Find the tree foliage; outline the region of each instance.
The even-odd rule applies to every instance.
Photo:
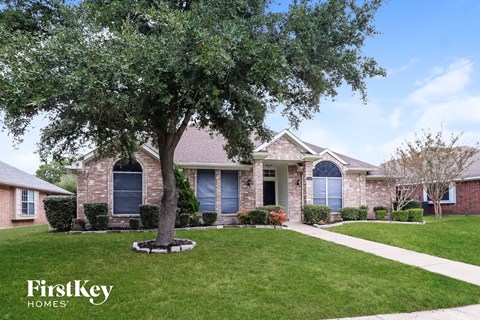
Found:
[[[479,150],[475,147],[468,147],[460,146],[460,140],[461,134],[451,134],[449,138],[444,138],[443,128],[435,133],[423,130],[421,134],[415,134],[415,139],[412,141],[406,141],[401,147],[397,148],[396,153],[408,169],[416,178],[415,182],[422,186],[424,190],[433,203],[436,217],[442,218],[442,210],[440,202],[444,195],[455,182],[464,178],[466,171],[473,162],[473,157]]]
[[[263,141],[271,135],[264,122],[266,115],[278,107],[294,128],[303,119],[312,117],[319,109],[321,98],[337,96],[337,87],[347,83],[366,102],[366,78],[385,75],[374,59],[364,55],[362,51],[366,38],[377,34],[372,22],[382,0],[367,0],[363,3],[353,0],[293,1],[286,12],[275,13],[268,10],[272,1],[176,0],[90,0],[69,4],[58,1],[17,1],[13,7],[1,8],[0,31],[0,109],[4,111],[4,124],[17,139],[22,136],[36,115],[45,115],[50,121],[43,130],[39,151],[43,159],[76,153],[88,143],[94,143],[100,156],[119,154],[130,161],[138,147],[150,138],[158,150],[162,169],[163,193],[160,214],[164,222],[159,224],[158,245],[172,240],[177,196],[173,167],[173,153],[189,123],[224,136],[227,142],[225,149],[230,158],[250,159],[253,148],[249,133],[254,133]],[[35,27],[16,26],[13,19],[4,18],[21,11]],[[51,3],[55,5],[54,14],[42,14]]]
[[[199,202],[190,186],[189,182],[184,173],[176,164],[174,168],[176,182],[176,186],[179,195],[177,207],[180,208],[180,213],[187,213],[192,214],[199,211]]]

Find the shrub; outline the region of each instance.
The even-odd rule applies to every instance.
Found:
[[[199,226],[201,225],[201,221],[202,215],[200,212],[194,212],[190,217],[190,226],[196,227],[194,226]]]
[[[392,211],[392,216],[393,220],[398,221],[404,221],[402,222],[408,221],[408,211],[403,210],[401,211]]]
[[[210,226],[214,225],[217,219],[217,213],[215,212],[203,212],[202,215],[203,224],[209,226]]]
[[[153,229],[158,227],[159,206],[157,205],[151,204],[153,205],[141,205],[139,206],[140,218],[144,229]]]
[[[409,199],[410,201],[401,209],[403,210],[407,210],[412,209],[421,208],[421,202],[417,200],[413,199]],[[394,210],[397,210],[398,208],[398,201],[394,201],[393,204]]]
[[[263,225],[267,224],[267,220],[268,218],[269,212],[265,210],[253,210],[249,212],[250,223],[256,225]]]
[[[373,209],[375,213],[378,211],[383,210],[388,211],[388,208],[384,206],[375,206]]]
[[[375,213],[375,219],[378,220],[385,220],[388,212],[387,210],[377,210]]]
[[[368,212],[369,207],[367,206],[369,205],[363,205],[359,206],[359,209],[366,210]]]
[[[309,224],[313,224],[317,223],[321,220],[328,223],[330,219],[331,208],[327,206],[323,205],[318,205],[312,204],[314,205],[304,205],[302,208],[304,220],[305,223]]]
[[[176,186],[179,194],[178,202],[177,205],[182,213],[187,213],[192,214],[199,211],[199,202],[191,188],[189,182],[184,173],[177,165],[174,165],[174,170],[176,182]]]
[[[279,225],[279,226],[283,225],[286,220],[286,216],[283,209],[280,209],[278,212],[272,211],[269,213],[268,220],[269,224],[274,225]]]
[[[190,222],[190,214],[186,213],[181,213],[180,216],[180,227],[183,228],[188,227]]]
[[[423,220],[423,209],[409,209],[408,212],[408,221],[417,222],[422,222]]]
[[[368,209],[365,209],[360,207],[357,212],[358,212],[358,220],[367,220],[368,214]]]
[[[90,223],[91,229],[96,230],[97,228],[97,217],[100,215],[107,215],[108,213],[108,207],[107,203],[86,203],[82,206],[84,206],[84,211],[85,215]]]
[[[359,209],[354,207],[343,207],[345,208],[341,208],[339,211],[340,214],[342,219],[346,221],[351,220],[358,220],[359,218]]]
[[[264,210],[270,212],[280,212],[280,210],[284,210],[284,208],[282,206],[278,205],[267,205],[263,206],[260,206],[255,209],[260,210]]]
[[[249,210],[245,209],[241,209],[236,215],[238,219],[240,224],[250,224],[250,221]]]
[[[77,218],[73,219],[73,230],[76,231],[83,231],[85,230],[86,222],[84,219],[75,219]]]
[[[73,220],[76,215],[76,196],[46,196],[43,201],[45,210],[46,217],[51,227],[58,231],[67,231],[71,229]]]
[[[96,228],[99,230],[106,230],[108,229],[109,217],[108,215],[100,215],[96,216]]]
[[[139,230],[140,228],[140,219],[138,218],[130,218],[129,221],[129,229],[132,230]]]

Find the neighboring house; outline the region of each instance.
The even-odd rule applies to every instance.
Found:
[[[300,220],[302,204],[325,204],[331,207],[334,212],[343,207],[352,206],[369,205],[371,211],[374,205],[389,205],[388,191],[382,176],[373,176],[369,173],[379,168],[369,164],[302,141],[287,130],[280,132],[270,141],[263,144],[257,143],[253,155],[253,163],[234,162],[228,159],[224,149],[225,139],[218,135],[212,135],[207,131],[189,127],[185,132],[176,150],[175,161],[184,171],[199,201],[201,211],[216,211],[219,215],[218,223],[233,223],[237,212],[241,209],[251,209],[261,205],[274,204],[282,205],[285,209],[287,218],[291,220]],[[136,163],[123,166],[114,158],[95,159],[94,151],[84,156],[82,160],[70,168],[77,174],[77,216],[84,219],[83,204],[90,202],[107,202],[112,222],[126,222],[128,218],[138,214],[138,204],[159,204],[162,190],[160,167],[157,150],[145,144],[136,155]]]
[[[65,190],[9,165],[0,161],[0,228],[7,228],[20,226],[39,225],[48,224],[43,205],[43,199],[48,195],[71,195],[71,193]]]
[[[473,163],[464,173],[463,179],[458,179],[449,189],[444,195],[441,201],[442,210],[442,214],[450,215],[461,214],[480,214],[480,152],[478,152],[472,157]],[[424,192],[416,198],[421,201],[429,201],[429,214],[434,214],[434,209],[433,204],[427,196],[426,192]]]

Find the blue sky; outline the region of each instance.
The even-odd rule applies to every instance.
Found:
[[[480,40],[480,0],[439,1],[435,0],[390,0],[378,12],[375,24],[380,34],[367,41],[364,53],[373,57],[387,70],[387,77],[368,80],[369,103],[363,105],[358,96],[353,95],[348,88],[342,88],[335,101],[322,101],[320,113],[312,120],[304,121],[294,133],[303,140],[376,165],[387,159],[394,148],[423,128],[435,131],[442,126],[447,133],[463,133],[462,143],[472,145],[480,140]],[[39,136],[38,128],[42,121],[37,121],[37,127],[24,137],[24,142],[14,150],[11,137],[0,131],[0,161],[6,162],[30,173],[34,173],[40,162],[35,151]],[[272,114],[266,121],[273,130],[280,131],[289,125],[279,114]],[[281,10],[289,1],[278,1]]]

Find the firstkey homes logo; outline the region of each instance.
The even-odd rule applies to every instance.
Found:
[[[69,302],[68,298],[86,298],[93,305],[99,306],[105,303],[108,299],[114,286],[100,285],[89,285],[90,280],[76,280],[70,281],[64,284],[56,284],[50,285],[44,280],[27,280],[27,298],[36,298],[38,299],[28,301],[28,307],[66,307]]]

